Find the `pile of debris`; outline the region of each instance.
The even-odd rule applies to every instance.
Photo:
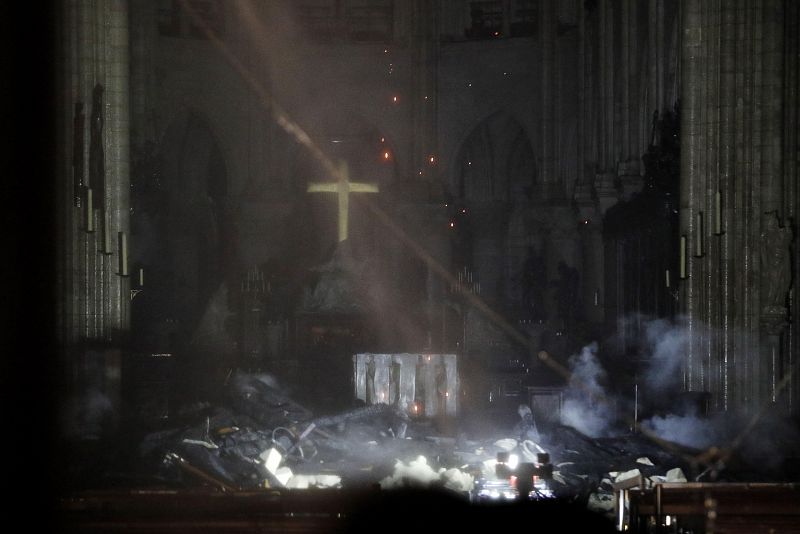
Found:
[[[449,489],[472,499],[519,499],[524,479],[533,477],[528,499],[559,499],[580,502],[596,510],[610,511],[616,486],[631,479],[681,480],[682,458],[637,435],[620,438],[592,439],[569,427],[556,425],[539,432],[527,407],[520,407],[520,423],[507,436],[475,440],[465,437],[438,436],[430,421],[409,418],[403,410],[384,404],[358,406],[343,413],[318,417],[296,402],[268,376],[238,373],[229,380],[225,407],[200,406],[195,410],[193,424],[148,435],[140,447],[140,454],[157,465],[162,479],[181,485],[209,484],[225,491],[277,488],[289,489],[355,487],[433,487]]]
[[[226,491],[263,488],[339,487],[343,481],[339,472],[350,457],[363,457],[355,443],[376,447],[379,441],[403,439],[408,425],[408,416],[401,411],[385,404],[357,407],[342,414],[314,418],[311,412],[291,399],[269,376],[238,373],[229,380],[225,407],[199,405],[183,416],[192,422],[181,427],[147,434],[139,449],[140,456],[150,465],[158,464],[161,479],[180,484],[204,483]]]

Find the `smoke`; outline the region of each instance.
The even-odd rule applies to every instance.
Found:
[[[662,439],[675,443],[699,449],[706,448],[720,442],[720,438],[717,424],[713,424],[707,419],[694,414],[680,415],[671,414],[664,416],[656,416],[644,421],[641,426],[650,433]]]
[[[644,322],[644,336],[648,353],[649,364],[645,370],[644,382],[650,392],[654,394],[664,393],[680,387],[681,381],[680,372],[684,355],[688,352],[689,340],[689,331],[683,324],[675,324],[665,318]]]
[[[594,342],[582,348],[580,354],[573,355],[569,360],[571,374],[564,401],[561,414],[562,423],[570,426],[591,437],[607,436],[615,416],[613,406],[603,385],[606,378],[606,374],[597,357],[598,344]]]
[[[639,318],[643,334],[643,359],[647,361],[642,378],[642,392],[649,408],[661,411],[641,422],[641,428],[659,438],[692,448],[703,449],[715,448],[722,451],[731,451],[738,461],[759,472],[779,470],[787,457],[795,454],[800,435],[797,424],[781,413],[777,406],[748,407],[746,413],[735,406],[708,416],[704,404],[708,393],[683,391],[682,366],[691,341],[690,333],[684,320],[669,321],[664,319],[646,320]]]

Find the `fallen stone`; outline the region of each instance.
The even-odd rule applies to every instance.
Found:
[[[637,468],[632,470],[626,471],[618,474],[614,479],[614,483],[618,483],[634,478],[638,477],[642,474]]]
[[[274,448],[270,448],[269,450],[262,452],[259,456],[263,463],[265,468],[274,475],[283,459],[281,454]]]
[[[666,472],[666,482],[686,482],[688,481],[686,477],[681,468],[674,468]]]

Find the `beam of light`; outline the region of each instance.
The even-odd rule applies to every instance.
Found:
[[[271,114],[276,123],[293,139],[308,150],[310,155],[322,165],[325,171],[340,181],[347,179],[338,166],[319,147],[302,127],[297,124],[276,100],[259,82],[231,50],[196,12],[187,0],[180,0],[179,4],[208,39],[222,54],[243,80],[257,96],[264,110]],[[355,197],[357,202],[363,202],[381,223],[402,242],[408,246],[429,268],[433,273],[451,285],[457,282],[455,277],[386,213],[378,205],[368,194]],[[531,339],[525,334],[516,329],[513,324],[493,309],[475,293],[467,292],[462,295],[471,305],[504,332],[513,340],[529,350],[535,349]],[[702,461],[705,456],[691,457],[683,453],[673,444],[662,439],[642,426],[636,421],[631,422],[645,436],[661,446],[690,461]],[[772,401],[765,401],[742,432],[732,443],[732,449],[740,446],[746,434],[752,429],[768,408]],[[571,374],[567,368],[551,358],[547,352],[539,351],[539,359],[555,372],[568,380]],[[776,387],[776,394],[784,389],[797,370],[800,359]],[[605,397],[599,397],[591,391],[587,391],[591,401],[607,403],[613,402]],[[242,12],[248,9],[244,2],[238,1],[237,5]],[[250,20],[257,20],[255,14],[249,13]],[[466,87],[472,87],[472,83],[468,82]],[[706,454],[714,452],[710,449]],[[422,175],[422,169],[417,174]]]
[[[272,115],[277,124],[291,137],[297,142],[308,150],[312,156],[322,165],[326,172],[341,181],[345,179],[338,167],[319,147],[302,127],[291,119],[289,115],[275,99],[259,82],[255,77],[231,50],[197,13],[187,0],[179,0],[180,5],[206,37],[221,53],[242,78],[246,85],[256,93],[263,108]],[[240,9],[245,10],[244,2],[236,2]],[[251,13],[250,17],[254,20],[255,15]]]

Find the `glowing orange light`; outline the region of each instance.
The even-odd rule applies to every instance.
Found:
[[[385,151],[383,154],[384,159],[387,160],[389,159],[390,155],[388,151]]]
[[[393,96],[392,99],[393,103],[397,103],[398,99],[398,97],[397,96]]]
[[[435,158],[432,154],[429,158],[429,160],[430,164],[434,164],[435,162]]]

